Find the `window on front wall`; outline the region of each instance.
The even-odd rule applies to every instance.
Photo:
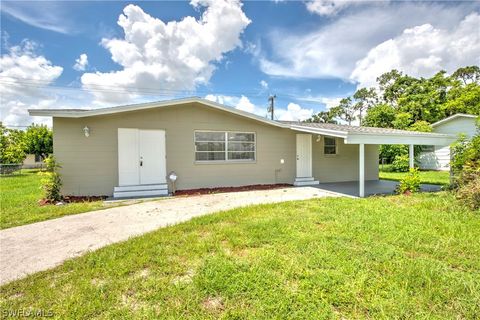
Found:
[[[324,137],[324,154],[327,155],[333,155],[337,154],[337,150],[336,139],[331,137]]]
[[[240,132],[199,131],[195,131],[195,161],[254,161],[256,148],[254,133]]]

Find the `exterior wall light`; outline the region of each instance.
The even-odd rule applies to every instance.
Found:
[[[171,171],[168,176],[169,181],[170,180],[172,187],[172,193],[174,196],[176,189],[175,183],[178,178],[177,174],[173,171]]]
[[[83,130],[85,137],[89,137],[90,135],[90,128],[87,126],[86,125],[83,129]]]

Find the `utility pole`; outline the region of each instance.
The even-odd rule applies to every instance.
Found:
[[[276,95],[270,95],[268,99],[270,103],[270,106],[268,108],[268,112],[272,113],[271,114],[271,120],[274,120],[274,101],[276,97]]]

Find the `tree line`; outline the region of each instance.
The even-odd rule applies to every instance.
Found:
[[[26,130],[10,129],[0,123],[0,129],[1,133],[0,140],[0,164],[21,164],[25,159],[27,154],[34,154],[43,158],[46,158],[49,154],[53,153],[53,137],[52,130],[46,126],[33,124],[26,129]]]
[[[480,66],[467,66],[458,69],[449,76],[445,71],[441,71],[429,78],[415,78],[395,69],[383,74],[376,79],[377,88],[360,88],[351,96],[341,99],[338,105],[326,111],[322,111],[305,121],[309,122],[334,123],[340,122],[350,124],[357,119],[360,126],[378,127],[427,132],[431,131],[430,124],[457,113],[480,115]],[[385,158],[389,163],[397,156],[408,152],[404,146],[382,146],[381,151],[381,158]]]

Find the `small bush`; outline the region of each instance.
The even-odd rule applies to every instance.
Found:
[[[414,193],[419,191],[420,187],[420,178],[418,170],[419,169],[413,168],[411,169],[410,169],[408,174],[401,180],[396,190],[396,193],[399,194]]]
[[[61,167],[53,156],[48,156],[44,161],[46,165],[46,171],[38,173],[43,176],[42,183],[42,187],[44,191],[44,199],[51,203],[56,202],[62,200],[60,189],[62,184],[60,175],[57,170]]]
[[[409,156],[407,155],[397,155],[394,160],[392,164],[392,170],[398,172],[408,172],[409,170]]]
[[[466,205],[470,208],[474,210],[480,210],[480,163],[472,162],[467,162],[464,166],[462,171],[459,175],[455,180],[455,183],[457,187],[456,196],[462,203]]]

